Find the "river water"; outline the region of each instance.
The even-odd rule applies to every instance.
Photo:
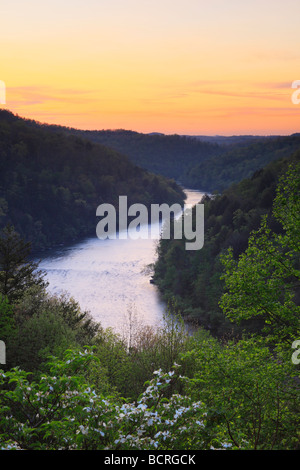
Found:
[[[139,323],[152,326],[157,326],[161,323],[166,306],[162,300],[156,286],[150,283],[151,272],[147,267],[156,260],[156,247],[159,239],[160,227],[156,224],[156,239],[151,238],[145,239],[111,239],[101,240],[96,237],[88,238],[81,242],[57,251],[44,259],[39,264],[39,268],[46,272],[46,279],[49,284],[48,289],[49,293],[60,295],[65,292],[80,304],[82,310],[88,310],[94,319],[105,328],[111,327],[117,333],[122,333],[128,319],[129,310]],[[190,207],[199,202],[203,194],[202,192],[193,190],[185,190],[187,197],[184,207]],[[143,228],[148,230],[148,226]]]

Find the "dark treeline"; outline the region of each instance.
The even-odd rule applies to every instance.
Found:
[[[151,203],[168,203],[179,202],[183,204],[184,194],[175,182],[159,175],[154,175],[130,162],[127,157],[102,145],[93,143],[78,136],[68,135],[58,132],[50,132],[48,126],[32,126],[29,121],[21,119],[6,111],[0,111],[0,227],[11,224],[20,235],[31,242],[33,250],[38,250],[79,239],[81,237],[94,234],[97,222],[96,209],[102,203],[111,203],[117,207],[119,195],[127,195],[129,204],[142,203],[148,207]]]
[[[232,324],[224,315],[219,305],[220,298],[224,291],[224,284],[221,278],[224,268],[219,257],[231,247],[235,260],[246,250],[251,232],[259,228],[262,216],[267,215],[269,219],[269,225],[273,231],[277,231],[281,228],[272,215],[273,201],[276,193],[276,189],[280,175],[285,172],[289,163],[300,159],[300,150],[288,158],[280,159],[270,163],[263,169],[256,171],[251,177],[229,187],[220,194],[213,196],[205,195],[202,200],[205,210],[205,228],[204,247],[199,251],[185,251],[185,240],[161,240],[158,249],[158,259],[155,265],[155,272],[154,279],[166,300],[175,299],[178,307],[186,319],[194,321],[208,329],[214,335],[219,337],[231,333],[238,334],[246,326],[249,331],[261,331],[261,320],[253,319],[249,322],[243,322],[242,327]]]

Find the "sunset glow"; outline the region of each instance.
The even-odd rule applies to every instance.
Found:
[[[238,134],[289,134],[300,131],[300,106],[292,103],[292,82],[300,78],[300,53],[298,45],[300,4],[298,0],[253,1],[223,0],[202,1],[196,0],[85,0],[41,2],[37,0],[1,2],[1,56],[0,79],[6,84],[6,105],[0,105],[23,117],[85,129],[130,129],[142,132],[157,132],[185,134],[227,135]]]

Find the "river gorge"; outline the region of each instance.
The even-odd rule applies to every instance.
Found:
[[[45,272],[49,293],[58,295],[65,293],[74,298],[80,305],[82,310],[86,310],[90,312],[95,321],[99,322],[103,328],[112,328],[115,333],[123,333],[128,319],[128,312],[133,313],[137,321],[145,325],[158,326],[163,318],[166,307],[155,285],[151,284],[151,272],[148,267],[155,261],[160,229],[158,223],[156,228],[157,238],[122,239],[118,238],[102,240],[98,239],[96,235],[81,242],[61,249],[42,259],[38,267]],[[203,192],[192,190],[185,190],[186,195],[185,208],[191,207],[202,199]]]

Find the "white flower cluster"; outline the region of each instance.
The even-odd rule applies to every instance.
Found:
[[[45,436],[54,441],[57,448],[78,449],[82,448],[116,450],[120,449],[145,450],[200,449],[205,448],[205,436],[209,430],[206,425],[207,421],[206,409],[202,402],[194,402],[190,397],[171,392],[176,380],[189,380],[185,377],[177,376],[174,370],[165,373],[160,369],[154,372],[154,377],[148,384],[144,392],[135,403],[121,403],[114,399],[108,399],[97,393],[82,382],[78,382],[79,378],[63,375],[43,376],[39,384],[29,385],[25,380],[19,390],[23,397],[22,408],[27,401],[30,405],[30,415],[24,424],[14,417],[10,416],[10,430],[14,429],[16,442],[20,442],[24,439],[30,439],[32,426],[38,426],[42,423],[41,439]],[[12,440],[2,443],[2,449],[18,448],[17,444]],[[224,444],[221,448],[226,448],[229,444]],[[175,364],[174,369],[180,367]]]
[[[199,429],[205,427],[204,420],[195,419],[200,415],[205,418],[204,405],[200,402],[192,403],[189,397],[173,394],[169,400],[161,400],[164,385],[170,384],[171,380],[175,373],[174,371],[165,373],[160,369],[154,372],[156,378],[152,380],[139,400],[136,404],[125,404],[117,410],[118,422],[122,424],[118,438],[114,442],[115,445],[126,444],[129,448],[132,446],[137,449],[152,449],[162,448],[166,445],[170,446],[185,433],[189,433],[192,425]],[[132,431],[128,434],[123,433],[124,422],[132,422]],[[126,431],[129,428],[125,426]]]

